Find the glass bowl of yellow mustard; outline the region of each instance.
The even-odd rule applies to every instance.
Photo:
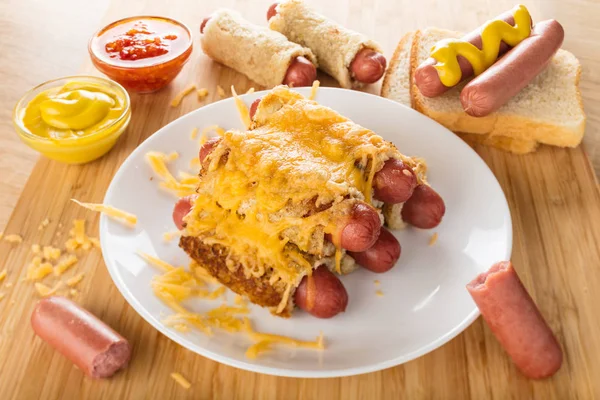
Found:
[[[106,154],[114,145],[129,123],[131,116],[130,98],[126,90],[120,84],[105,78],[86,76],[71,76],[46,82],[28,91],[19,101],[15,107],[13,115],[14,126],[22,141],[35,150],[52,159],[71,164],[83,164],[94,160]]]

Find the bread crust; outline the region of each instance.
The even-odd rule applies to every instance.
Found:
[[[221,9],[214,12],[204,28],[204,33],[201,39],[202,50],[211,58],[243,74],[261,86],[271,88],[282,83],[289,67],[296,57],[303,56],[317,66],[317,59],[311,50],[289,41],[286,37],[279,33],[266,28],[254,25],[244,19],[237,12],[225,9]]]
[[[317,57],[320,68],[337,80],[342,88],[355,88],[363,85],[351,77],[349,69],[350,65],[359,51],[365,48],[372,49],[378,52],[383,53],[379,45],[365,36],[342,26],[334,21],[319,14],[306,5],[302,0],[287,0],[277,5],[277,14],[270,19],[269,28],[283,34],[291,41],[311,49]]]

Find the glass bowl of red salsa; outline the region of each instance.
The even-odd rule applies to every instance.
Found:
[[[140,93],[148,93],[156,91],[162,88],[172,81],[178,74],[191,55],[192,49],[192,39],[191,32],[186,25],[170,18],[151,16],[137,16],[123,19],[114,22],[99,30],[89,42],[88,49],[93,63],[97,69],[129,90]]]

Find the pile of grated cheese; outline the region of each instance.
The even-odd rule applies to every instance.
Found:
[[[225,302],[219,306],[211,309],[204,313],[197,313],[189,311],[181,302],[193,298],[199,298],[209,300],[225,299],[226,287],[220,284],[201,267],[192,261],[187,271],[185,267],[176,267],[166,262],[148,254],[137,252],[146,262],[160,270],[162,274],[154,276],[151,283],[154,294],[176,313],[163,319],[163,323],[181,332],[189,332],[192,326],[210,336],[214,334],[212,330],[217,329],[232,333],[245,333],[253,343],[247,348],[246,357],[253,359],[263,353],[272,349],[275,344],[321,350],[325,348],[323,334],[319,335],[315,341],[304,341],[284,336],[259,332],[255,330],[249,317],[250,311],[246,301],[240,296],[235,296],[234,305],[230,305]]]

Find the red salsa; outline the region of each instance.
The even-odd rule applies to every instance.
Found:
[[[138,92],[150,92],[160,89],[171,81],[179,72],[191,54],[192,46],[191,34],[186,26],[174,20],[161,17],[133,17],[115,22],[100,30],[90,41],[89,50],[94,65],[102,72],[121,84],[126,88]]]

